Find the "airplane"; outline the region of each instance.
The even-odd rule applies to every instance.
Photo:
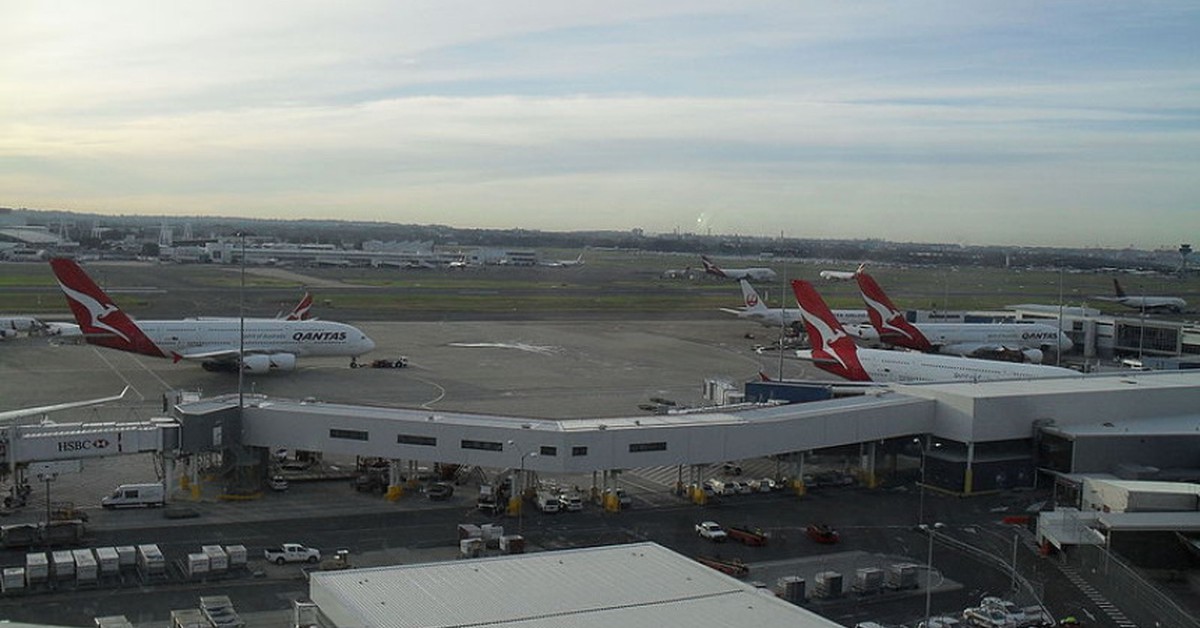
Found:
[[[1071,349],[1072,341],[1056,327],[1038,323],[910,323],[895,306],[873,277],[864,271],[859,271],[856,279],[871,322],[883,343],[924,352],[1006,361],[1041,363],[1047,351],[1056,350],[1061,353]]]
[[[573,267],[585,265],[581,252],[576,259],[570,260],[572,259],[563,260],[549,261],[542,263],[543,266],[552,267]]]
[[[46,325],[36,318],[28,316],[0,316],[0,340],[17,336],[19,332],[23,332],[32,334],[36,333],[40,333],[46,329]]]
[[[252,319],[201,320],[195,319],[147,321],[136,322],[125,314],[83,270],[74,260],[53,257],[51,266],[86,341],[90,344],[156,357],[200,361],[206,370],[226,370],[240,368],[250,373],[294,370],[298,356],[350,356],[353,364],[358,356],[374,349],[376,343],[360,330],[347,324],[312,320]]]
[[[815,366],[847,380],[903,383],[918,382],[972,382],[1002,379],[1021,379],[1074,376],[1079,374],[1069,369],[1042,365],[1000,362],[962,357],[901,351],[860,348],[837,322],[824,301],[808,281],[794,280],[792,286],[801,309],[812,350],[797,350],[796,357],[813,362]]]
[[[864,271],[865,263],[858,265],[857,270],[853,271],[821,270],[819,275],[822,279],[832,281],[848,281],[853,279],[860,273]]]
[[[799,334],[804,332],[803,320],[798,308],[769,308],[762,301],[757,292],[747,280],[741,279],[739,283],[743,294],[744,307],[742,309],[720,308],[721,311],[733,314],[740,318],[750,320],[766,327],[772,328],[789,327]],[[840,310],[833,310],[834,317],[854,336],[867,343],[878,343],[879,335],[871,325],[866,310]]]
[[[772,281],[776,279],[777,275],[772,269],[761,267],[738,269],[731,268],[723,269],[718,267],[705,255],[701,255],[701,258],[705,273],[734,280],[738,280],[745,279],[751,281]]]
[[[119,395],[89,400],[63,403],[44,406],[5,411],[0,412],[0,421],[8,421],[63,410],[102,404],[123,399],[130,389],[127,385]]]
[[[1153,311],[1170,311],[1179,314],[1187,305],[1186,301],[1180,297],[1158,296],[1128,296],[1117,279],[1113,278],[1115,296],[1102,296],[1092,297],[1098,300],[1117,303],[1130,308],[1146,312]]]

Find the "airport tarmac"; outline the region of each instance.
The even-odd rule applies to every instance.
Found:
[[[777,356],[754,354],[752,346],[772,336],[764,328],[736,321],[617,320],[613,321],[443,322],[364,323],[359,326],[376,341],[377,348],[360,361],[408,356],[408,369],[350,369],[346,358],[299,358],[296,371],[244,376],[244,391],[278,397],[401,407],[424,407],[458,411],[544,418],[572,418],[638,415],[638,406],[652,396],[669,398],[686,405],[700,405],[703,380],[708,377],[726,378],[737,384],[754,378],[760,370],[778,373]],[[237,374],[206,372],[199,364],[159,359],[84,345],[54,343],[42,338],[20,338],[0,344],[0,409],[13,409],[116,394],[126,385],[132,387],[130,399],[101,409],[76,410],[53,415],[55,421],[128,420],[162,415],[162,395],[174,390],[197,391],[207,396],[237,392]],[[786,360],[783,375],[796,378],[807,371],[801,362]],[[808,377],[823,378],[814,368]],[[749,331],[758,339],[744,338]]]

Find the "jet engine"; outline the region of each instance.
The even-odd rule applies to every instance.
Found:
[[[1031,348],[1026,348],[1021,350],[1026,362],[1034,364],[1041,364],[1044,358],[1044,354],[1042,350]]]
[[[242,362],[243,368],[250,373],[264,373],[274,370],[280,370],[289,371],[295,369],[296,357],[294,354],[286,353],[278,353],[265,355],[259,354],[243,356]]]

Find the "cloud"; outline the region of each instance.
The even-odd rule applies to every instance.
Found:
[[[1134,234],[1153,246],[1200,226],[1190,207],[1196,197],[1198,75],[1190,35],[1200,12],[1188,3],[1156,3],[1151,9],[1078,2],[987,5],[793,2],[670,2],[584,5],[519,2],[215,3],[191,7],[139,2],[16,5],[0,31],[9,45],[0,92],[7,109],[0,121],[0,178],[7,204],[134,212],[328,216],[499,227],[687,229],[702,212],[715,232],[924,239],[954,230],[958,241],[1129,243]]]

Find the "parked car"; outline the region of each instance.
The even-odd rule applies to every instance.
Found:
[[[705,521],[695,525],[694,529],[699,536],[714,542],[724,542],[728,537],[726,531],[717,523],[713,521]]]
[[[743,471],[741,465],[731,462],[727,462],[722,464],[722,472],[726,474],[733,475],[741,475]]]
[[[731,481],[727,483],[733,487],[734,493],[739,494],[745,494],[754,492],[747,481]]]
[[[281,475],[275,475],[270,479],[269,484],[271,490],[280,492],[285,491],[289,488],[289,484],[286,478]]]
[[[445,483],[439,482],[428,485],[425,489],[426,496],[429,500],[436,501],[441,501],[449,499],[454,494],[454,489],[452,485]]]
[[[770,492],[778,489],[779,485],[771,478],[763,478],[751,480],[748,483],[751,489],[758,492]]]

